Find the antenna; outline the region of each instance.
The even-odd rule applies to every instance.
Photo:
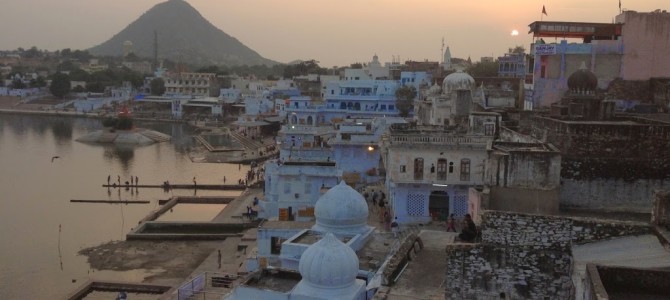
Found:
[[[158,68],[158,43],[157,32],[155,29],[154,31],[154,69],[157,68]]]

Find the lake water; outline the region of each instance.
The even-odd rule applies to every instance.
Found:
[[[194,175],[201,184],[221,184],[224,174],[229,182],[234,182],[249,170],[247,165],[238,170],[238,164],[218,164],[192,163],[186,154],[193,145],[192,130],[188,125],[165,123],[137,123],[139,127],[150,128],[174,136],[171,142],[134,148],[86,144],[74,141],[85,133],[102,128],[99,120],[61,117],[42,117],[0,114],[0,293],[3,299],[60,299],[84,282],[92,272],[84,256],[77,255],[78,250],[114,240],[124,240],[126,233],[151,211],[157,209],[159,199],[167,199],[174,195],[193,195],[193,190],[173,190],[167,193],[160,189],[141,189],[137,192],[123,189],[108,189],[100,187],[110,174],[114,182],[118,174],[123,182],[138,175],[140,184],[160,184],[167,179],[172,183],[191,183]],[[178,217],[192,220],[207,219],[219,212],[222,206],[187,206],[179,207]],[[118,280],[141,281],[144,270],[132,272],[95,271],[98,276],[106,276]],[[70,199],[149,200],[151,204],[104,204],[70,203]],[[217,191],[198,191],[198,195],[217,195],[236,196],[239,192]],[[215,211],[203,212],[203,208]],[[52,161],[53,156],[61,157]]]

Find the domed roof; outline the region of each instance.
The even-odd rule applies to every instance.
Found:
[[[437,95],[441,92],[441,88],[438,84],[437,86],[437,81],[435,84],[430,87],[428,91],[428,95]]]
[[[443,86],[442,92],[447,94],[453,91],[458,90],[471,90],[475,83],[474,78],[469,75],[461,70],[448,75],[444,78],[442,86]]]
[[[319,198],[315,206],[315,211],[316,223],[312,229],[318,231],[342,233],[359,233],[367,229],[368,207],[366,202],[363,196],[355,190],[342,181]]]
[[[308,247],[303,253],[300,259],[298,268],[303,280],[310,285],[323,289],[337,289],[352,286],[355,282],[359,267],[359,261],[355,252],[348,246],[343,243],[331,233],[327,233],[322,239]]]
[[[595,91],[597,87],[598,81],[596,75],[586,68],[585,62],[582,62],[580,69],[571,74],[568,78],[567,84],[570,91]]]

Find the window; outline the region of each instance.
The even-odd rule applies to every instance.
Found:
[[[495,134],[495,124],[493,123],[486,123],[488,124],[484,124],[484,134],[488,136],[491,136]]]
[[[449,162],[449,173],[453,173],[454,169],[454,164],[453,162]]]
[[[389,110],[393,111],[395,109],[394,105],[389,105],[388,108],[389,106]]]
[[[446,170],[447,164],[447,160],[443,158],[439,158],[437,164],[437,180],[446,180],[447,175]]]
[[[461,163],[460,180],[463,181],[469,181],[470,179],[470,159],[463,159],[462,158]]]
[[[423,158],[416,158],[414,161],[414,180],[421,180],[423,179],[424,167],[424,162]]]
[[[400,165],[400,173],[405,173],[406,171],[406,165]]]

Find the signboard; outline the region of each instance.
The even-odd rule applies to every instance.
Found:
[[[552,55],[556,54],[556,45],[554,44],[539,44],[535,45],[535,54],[538,55]]]

